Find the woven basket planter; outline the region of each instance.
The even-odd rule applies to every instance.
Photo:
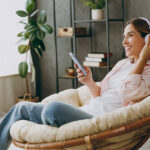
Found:
[[[20,102],[21,101],[25,101],[34,102],[38,102],[39,101],[39,97],[30,96],[32,95],[29,93],[25,93],[24,96],[20,97],[18,97],[17,101]]]

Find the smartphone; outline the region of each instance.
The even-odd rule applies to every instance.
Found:
[[[77,63],[78,68],[81,69],[84,74],[84,75],[88,75],[87,74],[79,62],[75,56],[71,51],[69,54],[74,62],[76,65]]]

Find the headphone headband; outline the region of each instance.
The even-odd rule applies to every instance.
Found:
[[[150,23],[149,19],[142,17],[139,18],[145,21],[146,21],[149,26],[149,30],[150,28]]]

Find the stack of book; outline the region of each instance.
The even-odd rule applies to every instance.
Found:
[[[100,53],[96,52],[97,53],[94,52],[92,53],[88,53],[88,55],[89,56],[85,57],[85,61],[83,63],[84,66],[95,67],[107,66],[107,60],[108,54],[104,52],[98,52]],[[110,52],[109,57],[112,57],[112,53],[111,54]]]

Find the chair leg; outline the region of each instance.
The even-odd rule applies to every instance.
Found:
[[[92,143],[90,139],[90,136],[87,136],[83,139],[85,139],[85,142],[87,146],[87,150],[94,150],[93,144]]]

